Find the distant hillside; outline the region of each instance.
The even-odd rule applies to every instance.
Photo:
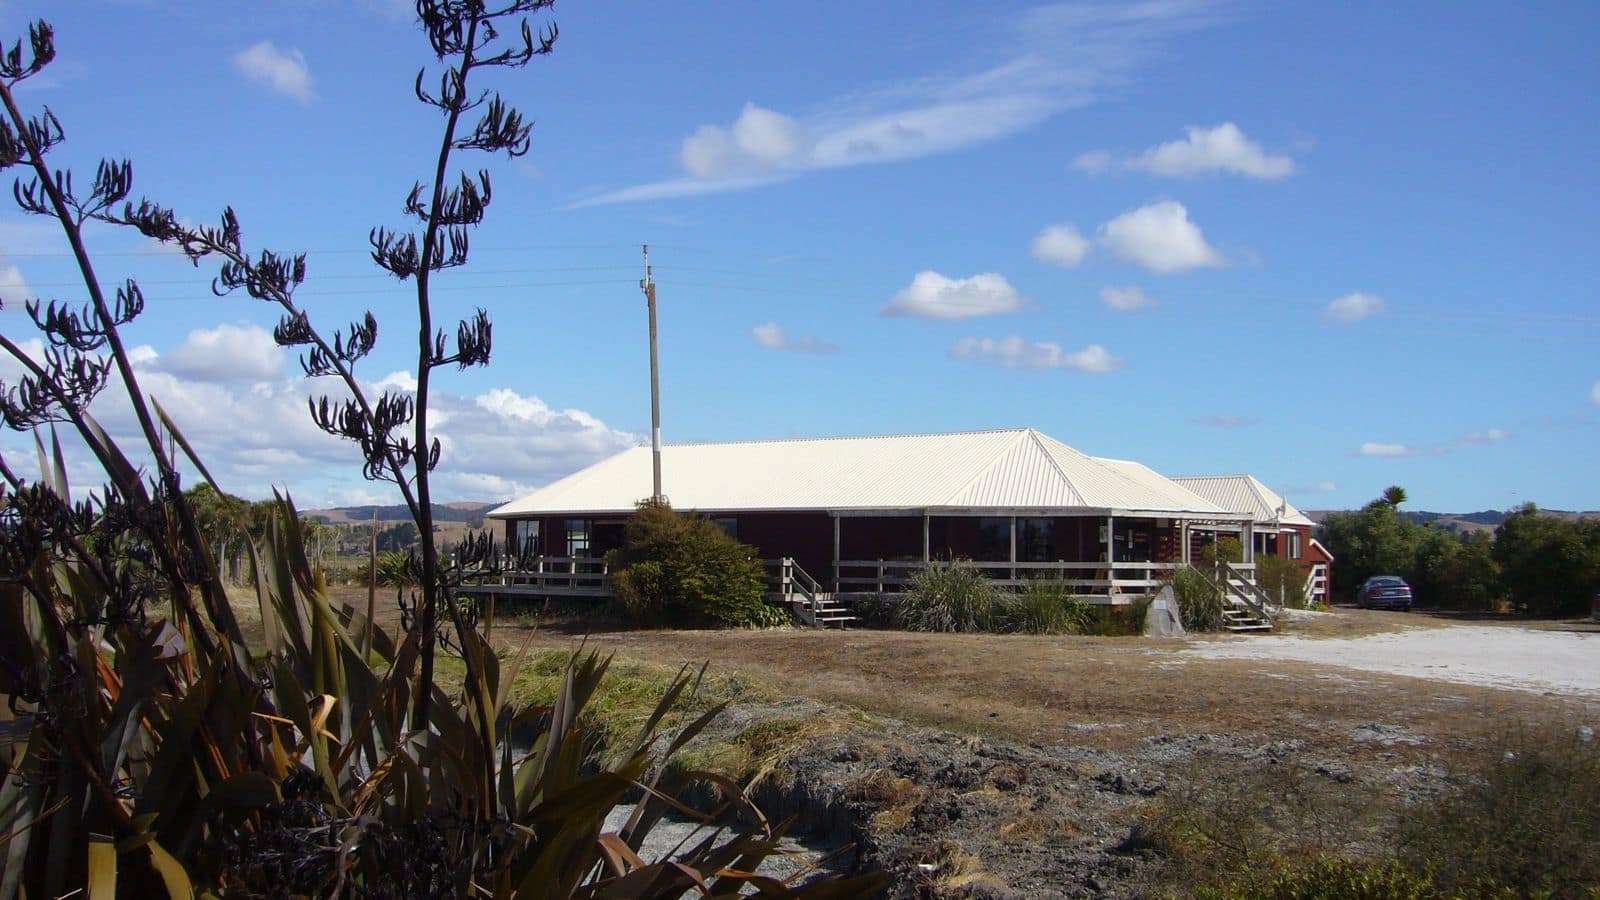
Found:
[[[1428,511],[1402,510],[1402,514],[1412,521],[1422,524],[1432,524],[1461,531],[1491,531],[1505,521],[1511,511],[1489,510],[1467,513],[1443,513]],[[1600,511],[1571,511],[1548,509],[1540,509],[1541,514],[1570,520],[1600,518]],[[1305,514],[1320,525],[1332,510],[1312,510]]]
[[[379,522],[409,521],[411,517],[408,508],[402,504],[386,506],[357,506],[305,511],[304,517],[335,525],[371,523],[375,508]],[[468,501],[433,505],[433,515],[436,522],[468,522],[478,519],[501,503],[481,503]]]

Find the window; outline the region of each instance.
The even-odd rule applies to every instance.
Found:
[[[541,521],[537,519],[514,520],[511,552],[523,557],[530,557],[539,555],[541,551]]]
[[[566,545],[566,557],[583,557],[589,555],[592,523],[590,519],[569,519],[565,521]]]
[[[1288,532],[1288,544],[1289,558],[1298,560],[1303,557],[1302,536],[1299,532]]]
[[[984,517],[978,519],[978,542],[976,560],[981,561],[1009,561],[1011,557],[1011,528],[1012,520],[1008,517]]]
[[[713,524],[722,530],[731,538],[738,539],[738,519],[735,517],[717,517],[712,519]]]
[[[1054,559],[1054,536],[1055,520],[1050,518],[1023,518],[1018,520],[1018,561],[1043,562]]]

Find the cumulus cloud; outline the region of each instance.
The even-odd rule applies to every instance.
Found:
[[[959,319],[1015,312],[1023,308],[1024,298],[1003,276],[995,273],[980,273],[964,279],[952,279],[932,270],[923,270],[916,275],[910,285],[900,291],[882,311],[886,315],[899,315],[938,319]]]
[[[19,267],[0,255],[0,305],[6,310],[22,310],[27,300],[38,297],[28,285]]]
[[[1055,342],[1030,342],[1016,334],[999,339],[967,337],[957,341],[950,349],[950,355],[955,358],[989,362],[1007,368],[1033,370],[1066,369],[1087,373],[1101,374],[1116,370],[1124,364],[1124,360],[1113,356],[1101,345],[1091,344],[1079,351],[1065,351]]]
[[[1133,157],[1118,161],[1110,152],[1102,150],[1082,154],[1073,161],[1074,168],[1097,174],[1115,168],[1142,171],[1161,176],[1186,177],[1209,174],[1226,173],[1267,180],[1276,180],[1295,174],[1297,168],[1293,159],[1285,154],[1269,154],[1231,121],[1212,128],[1193,126],[1187,128],[1185,139],[1161,144]]]
[[[303,54],[297,48],[282,52],[269,40],[264,40],[237,54],[233,60],[235,68],[251,80],[264,85],[274,91],[304,103],[314,100],[313,80]]]
[[[1116,286],[1107,286],[1101,290],[1099,296],[1103,304],[1108,308],[1119,311],[1132,311],[1154,307],[1158,305],[1157,301],[1149,297],[1137,286],[1120,287]]]
[[[1497,443],[1510,438],[1510,431],[1498,428],[1490,428],[1486,430],[1472,432],[1458,438],[1458,443],[1473,445],[1483,445]]]
[[[251,497],[269,497],[274,486],[287,486],[303,508],[375,499],[373,486],[361,480],[359,448],[321,432],[307,415],[307,398],[326,394],[337,401],[347,395],[329,379],[307,380],[280,364],[218,370],[205,355],[237,338],[248,348],[256,339],[246,327],[242,339],[223,328],[197,330],[167,354],[146,345],[130,349],[142,388],[167,410],[225,490]],[[543,399],[507,388],[495,388],[469,396],[434,389],[431,396],[431,418],[444,452],[433,479],[436,499],[510,499],[637,443],[638,436],[613,428],[585,410],[553,407]],[[120,379],[116,375],[91,410],[128,453],[138,455],[143,445],[136,420],[128,409]],[[415,378],[397,372],[364,386],[372,398],[384,391],[415,391]],[[0,380],[13,381],[19,367],[0,353]],[[36,338],[22,344],[36,358],[43,350]],[[97,477],[87,470],[77,484],[92,485]],[[74,455],[81,461],[87,454],[80,447]],[[222,341],[207,340],[221,333]]]
[[[1400,458],[1441,455],[1443,451],[1436,448],[1428,448],[1414,447],[1399,443],[1370,442],[1363,442],[1351,455],[1366,457],[1391,458]]]
[[[1386,312],[1386,302],[1380,295],[1363,292],[1351,292],[1330,302],[1324,311],[1325,317],[1339,323],[1350,324]]]
[[[694,178],[713,179],[767,172],[793,166],[807,147],[807,141],[799,123],[791,117],[746,102],[739,117],[728,128],[712,125],[702,126],[696,133],[684,140],[680,153],[683,168]]]
[[[681,176],[613,191],[575,204],[581,206],[689,196],[762,186],[805,172],[916,159],[983,144],[1025,131],[1067,110],[1094,102],[1108,86],[1120,83],[1170,35],[1206,24],[1210,14],[1203,3],[1048,4],[1004,19],[987,32],[999,39],[973,40],[972,60],[985,59],[985,65],[955,63],[955,74],[916,72],[874,90],[854,91],[812,105],[820,112],[799,116],[747,103],[731,125],[711,124],[692,129],[679,148]],[[952,65],[941,58],[941,70]]]
[[[0,350],[0,381],[13,386],[18,379],[29,372],[24,364],[16,360],[8,351]],[[45,350],[42,340],[38,338],[28,338],[14,341],[29,359],[37,363],[42,363]]]
[[[1131,210],[1105,223],[1100,229],[1100,241],[1122,261],[1135,264],[1157,273],[1166,274],[1202,267],[1218,267],[1226,264],[1223,255],[1207,243],[1199,226],[1190,220],[1186,208],[1176,201],[1162,201]]]
[[[1262,423],[1261,418],[1249,416],[1225,415],[1212,415],[1195,418],[1188,420],[1193,424],[1205,427],[1230,429],[1256,426]]]
[[[276,344],[270,331],[250,323],[232,324],[224,323],[214,328],[191,330],[181,345],[158,358],[155,363],[159,369],[182,378],[202,382],[253,382],[270,380],[284,373],[286,357],[283,349]]]
[[[752,334],[758,344],[769,349],[814,354],[829,354],[836,351],[836,346],[812,336],[791,337],[775,322],[768,322],[752,327]]]
[[[1038,260],[1070,268],[1079,265],[1090,252],[1092,245],[1073,225],[1053,225],[1045,227],[1033,240],[1030,249],[1033,256]]]

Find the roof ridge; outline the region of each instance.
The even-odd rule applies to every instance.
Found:
[[[794,443],[857,440],[944,437],[1022,432],[1034,430],[1024,427],[933,432],[887,433],[802,436],[779,438],[754,438],[748,439],[668,442],[663,445],[669,447],[763,444],[772,443]],[[634,446],[648,446],[641,444]]]
[[[1071,493],[1081,501],[1085,499],[1083,492],[1077,486],[1045,445],[1041,439],[1044,435],[1031,427],[1027,432],[1053,469],[1059,474]]]
[[[959,497],[992,471],[1001,459],[1015,449],[1032,429],[1018,429],[1019,433],[1015,440],[1004,448],[984,465],[979,467],[977,473],[960,485],[957,489],[946,496],[945,501],[946,505],[953,505],[955,499]]]

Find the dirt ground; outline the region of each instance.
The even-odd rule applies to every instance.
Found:
[[[1251,650],[1279,642],[1335,647],[1343,643],[1474,632],[1473,640],[1495,640],[1498,627],[1522,641],[1532,632],[1515,622],[1337,608],[1329,614],[1292,617],[1269,637],[1202,636],[1180,639],[915,634],[882,630],[636,631],[544,626],[508,618],[494,624],[496,644],[570,649],[582,643],[629,658],[670,665],[709,662],[713,671],[746,676],[768,687],[777,701],[734,706],[713,731],[729,741],[757,722],[832,722],[839,726],[817,729],[756,796],[771,817],[799,814],[825,843],[852,843],[855,865],[884,866],[896,876],[894,896],[1137,897],[1168,891],[1160,858],[1140,848],[1142,827],[1196,789],[1280,775],[1309,778],[1315,790],[1349,805],[1342,847],[1357,845],[1377,822],[1440,790],[1452,765],[1522,724],[1555,721],[1600,727],[1600,692],[1513,690],[1267,656]],[[1555,624],[1551,637],[1599,639],[1577,623]]]
[[[711,662],[712,668],[753,677],[789,699],[776,710],[731,710],[733,728],[764,717],[839,718],[850,725],[812,739],[789,761],[787,781],[767,787],[773,814],[803,812],[807,803],[852,811],[848,835],[866,864],[884,866],[896,875],[896,896],[1144,896],[1165,891],[1160,861],[1138,849],[1141,823],[1198,787],[1247,782],[1274,772],[1304,774],[1314,789],[1347,805],[1348,843],[1379,833],[1355,827],[1355,810],[1370,815],[1364,829],[1441,789],[1450,767],[1520,724],[1554,721],[1600,726],[1600,693],[1511,690],[1292,660],[1214,657],[1216,648],[1247,648],[1260,638],[1204,636],[1187,640],[918,634],[879,630],[821,631],[790,629],[750,632],[614,631],[578,635],[505,623],[496,627],[496,640],[547,647],[590,646],[660,663]],[[1285,633],[1265,640],[1327,645],[1472,630],[1479,641],[1497,637],[1490,627],[1404,613],[1339,610],[1283,623]],[[1527,628],[1504,633],[1526,641]]]

